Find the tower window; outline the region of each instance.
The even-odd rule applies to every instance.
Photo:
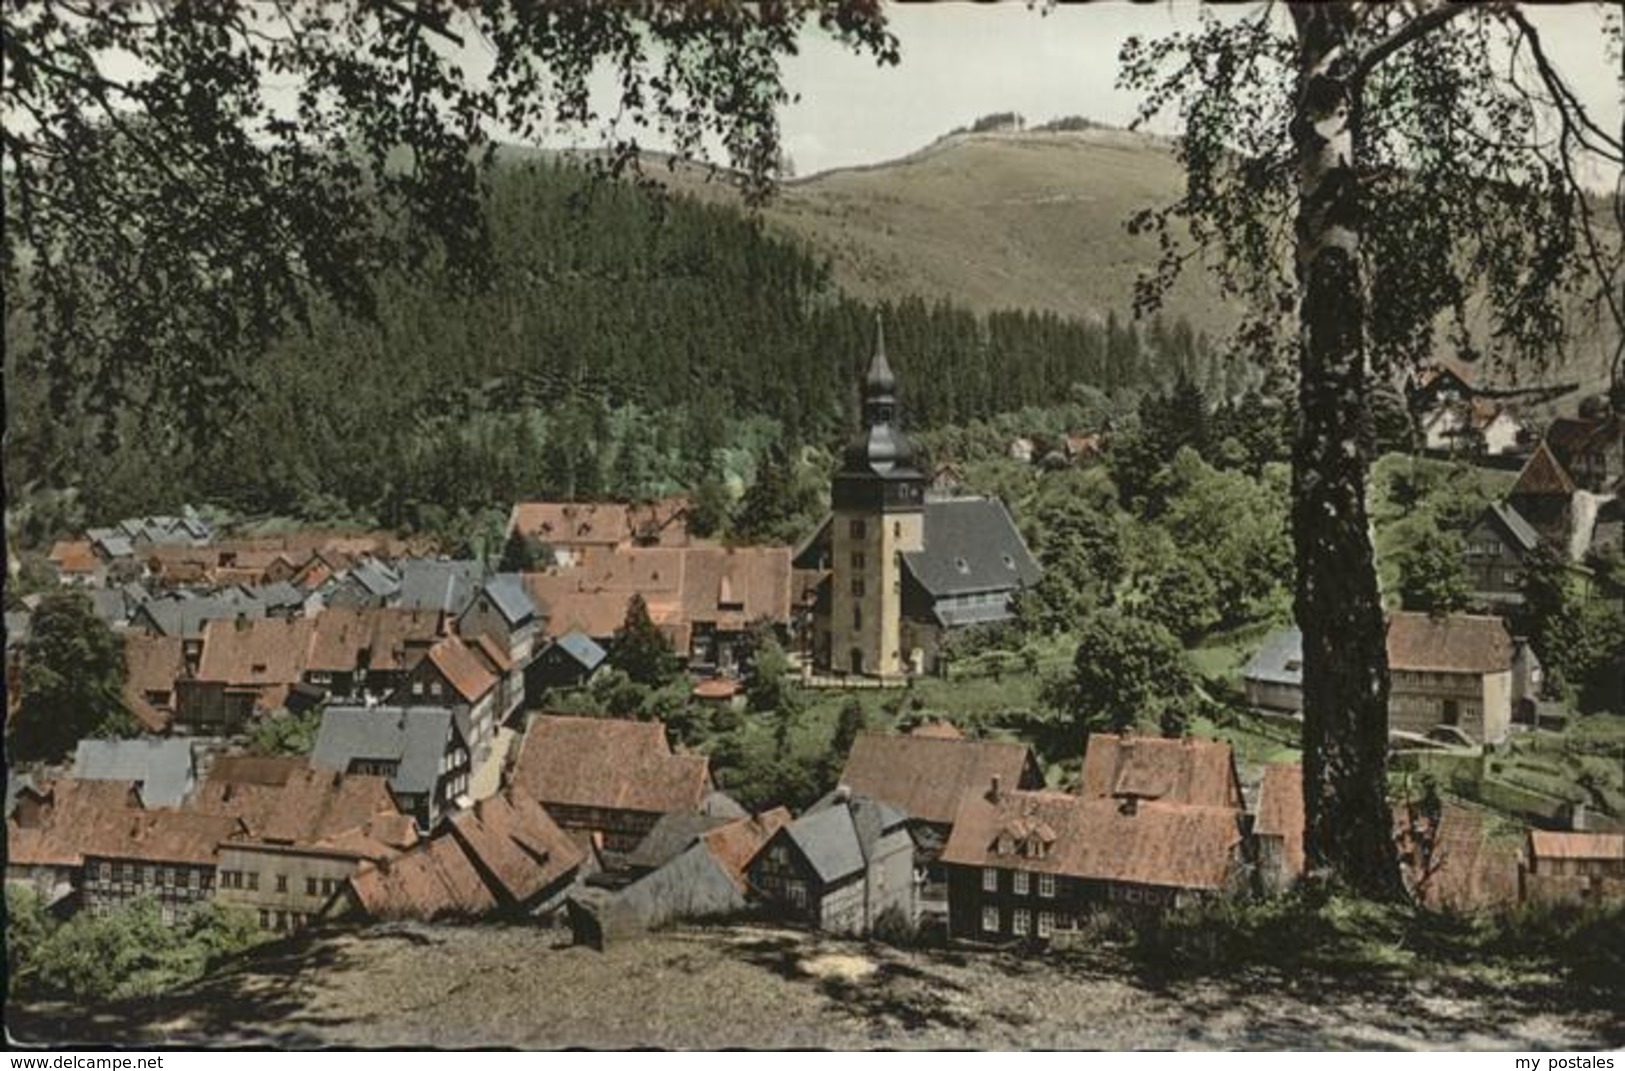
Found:
[[[860,605],[854,605],[853,610],[853,630],[859,630],[862,628],[862,609]]]
[[[859,598],[863,597],[865,593],[865,583],[863,577],[853,577],[851,586],[853,595]]]
[[[853,552],[851,556],[851,565],[854,570],[861,570],[865,568],[866,564],[866,556],[860,552]]]
[[[894,538],[901,539],[901,525],[900,521],[894,521]]]
[[[849,530],[851,538],[860,540],[866,538],[866,525],[864,521],[860,519],[854,519],[850,521]]]

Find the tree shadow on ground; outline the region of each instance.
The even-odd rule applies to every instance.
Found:
[[[150,1048],[202,1046],[244,1048],[316,1048],[330,1044],[327,1032],[350,1021],[344,1017],[313,1014],[308,1003],[311,980],[323,972],[342,968],[348,957],[336,939],[345,931],[325,930],[300,933],[262,944],[224,962],[201,981],[155,997],[132,998],[89,1007],[23,999],[8,1003],[6,1018],[11,1039],[18,1044],[47,1046],[76,1044]],[[377,936],[406,940],[421,940],[421,935],[388,932]]]

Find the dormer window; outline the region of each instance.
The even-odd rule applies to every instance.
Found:
[[[958,572],[964,575],[968,575],[970,571],[969,563],[964,557],[959,557],[955,559],[955,567]]]
[[[1009,554],[1005,554],[1002,559],[1003,563],[1007,570],[1012,571],[1016,571],[1016,566],[1014,560]]]

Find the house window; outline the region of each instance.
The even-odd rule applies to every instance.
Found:
[[[777,865],[785,865],[788,861],[788,853],[786,848],[782,845],[776,845],[770,850],[769,857],[770,861]]]
[[[306,877],[306,895],[312,897],[318,895],[318,883],[316,878],[312,877]]]
[[[1023,871],[1016,871],[1013,875],[1013,890],[1016,895],[1026,895],[1029,893],[1030,885],[1029,873]]]
[[[412,695],[420,697],[424,694],[424,685],[421,680],[417,680],[412,683]]]
[[[985,892],[998,892],[998,871],[996,868],[984,867],[982,875],[982,887]]]
[[[997,933],[1000,927],[999,912],[997,907],[991,906],[985,906],[982,910],[982,928],[985,933]]]
[[[1039,911],[1037,918],[1037,937],[1044,939],[1050,938],[1054,928],[1054,916],[1052,912],[1046,911]]]
[[[247,876],[248,878],[248,888],[253,891],[257,891],[259,887],[259,876],[258,872],[249,872]]]
[[[440,681],[434,681],[430,683],[430,694],[435,697],[441,697],[443,689]]]
[[[258,913],[260,929],[269,929],[271,924],[270,916],[270,912],[266,909],[260,909]]]
[[[1045,873],[1039,875],[1038,884],[1038,892],[1040,897],[1045,898],[1053,898],[1056,894],[1056,883],[1054,874]]]
[[[852,519],[848,528],[851,539],[860,540],[866,538],[866,525],[864,521],[860,519]]]
[[[797,910],[805,910],[807,906],[807,890],[804,881],[792,879],[786,883],[787,896],[793,908]]]
[[[286,893],[288,886],[287,875],[278,874],[276,880],[276,891],[279,893]]]
[[[1027,936],[1030,931],[1030,913],[1026,910],[1019,909],[1013,912],[1012,927],[1013,933],[1018,936]]]

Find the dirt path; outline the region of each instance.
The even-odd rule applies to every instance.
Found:
[[[1573,1050],[1620,1045],[1625,1029],[1618,1016],[1567,1010],[1534,980],[1494,990],[1437,983],[1401,986],[1354,979],[1301,981],[1268,977],[1160,985],[1102,957],[1084,964],[988,953],[908,952],[775,929],[744,926],[665,933],[599,951],[562,945],[558,933],[527,928],[410,926],[319,936],[261,951],[250,963],[162,1001],[114,1006],[89,1013],[37,1006],[9,1009],[13,1035],[21,1039],[98,1041],[136,1045],[172,1043],[300,1046],[784,1048],[1281,1048]]]

